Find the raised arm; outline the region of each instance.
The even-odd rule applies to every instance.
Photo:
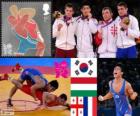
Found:
[[[89,19],[89,23],[88,21],[90,31],[94,34],[97,32],[97,27],[98,21],[96,19],[92,18],[92,14],[90,12],[88,17]]]
[[[138,94],[135,92],[134,91],[130,83],[127,82],[126,85],[126,91],[128,95],[128,97],[129,95],[131,99],[134,100],[135,100]]]
[[[52,33],[53,37],[53,38],[58,37],[60,33],[60,31],[63,26],[60,22],[60,20],[58,19],[56,19],[53,25],[53,31],[52,29],[53,33],[52,31],[53,35]]]
[[[104,101],[112,98],[113,96],[111,92],[109,91],[105,96],[101,96],[101,94],[98,98],[99,101]],[[111,80],[109,83],[109,87],[111,87]]]

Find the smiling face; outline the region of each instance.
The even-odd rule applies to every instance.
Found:
[[[114,78],[117,78],[122,77],[123,73],[121,67],[117,66],[116,65],[113,72]]]

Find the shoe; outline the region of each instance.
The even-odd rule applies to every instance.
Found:
[[[12,70],[12,72],[19,71],[22,69],[21,65],[18,63],[17,63]]]
[[[9,75],[7,73],[2,76],[0,76],[0,80],[8,80],[9,79]]]
[[[10,98],[9,100],[8,98],[7,103],[7,107],[12,107],[13,105]]]

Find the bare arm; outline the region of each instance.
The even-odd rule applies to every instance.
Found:
[[[42,101],[43,99],[43,104],[41,108],[42,109],[46,108],[50,110],[63,110],[67,109],[70,110],[70,105],[66,103],[64,105],[54,106],[50,106],[52,107],[47,106],[47,103],[51,103],[49,102],[54,101],[55,97],[53,94],[49,94],[48,92],[43,92]]]
[[[34,78],[36,83],[31,87],[31,93],[35,100],[37,100],[35,92],[36,92],[36,90],[44,87],[44,84],[42,80],[41,81],[39,76],[35,76]]]
[[[54,97],[53,95],[48,93],[49,92],[44,92],[43,95],[43,105],[47,105],[45,104],[48,103],[52,101]]]
[[[49,103],[55,99],[55,96],[52,94],[47,93],[49,92],[43,92],[42,101],[43,99],[43,106],[42,104],[41,109],[43,109],[48,108],[47,103]]]
[[[131,99],[134,100],[136,99],[137,95],[136,91],[135,93],[130,83],[127,82],[126,87],[126,91],[128,95],[128,97],[129,95]]]
[[[104,100],[111,99],[113,96],[111,92],[109,92],[104,96],[103,97]]]
[[[101,96],[101,94],[98,98],[99,101],[102,101],[110,99],[113,97],[112,93],[109,91],[105,96]],[[109,86],[111,86],[111,80],[109,83]]]
[[[113,96],[111,92],[108,92],[105,96],[101,96],[101,94],[98,98],[99,101],[104,101],[112,98]]]

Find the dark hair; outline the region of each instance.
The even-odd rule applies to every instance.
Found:
[[[119,63],[114,66],[117,67],[117,66],[120,67],[122,72],[123,72],[123,67],[122,63]]]
[[[56,89],[57,89],[59,85],[57,80],[52,80],[54,81],[49,82],[50,85]]]
[[[109,7],[104,7],[102,10],[102,11],[107,10],[108,10],[112,13],[113,13],[111,8]]]
[[[67,7],[72,8],[74,11],[74,7],[72,3],[68,3],[66,4],[65,5],[65,10],[66,8]]]
[[[124,2],[120,2],[116,5],[119,6],[125,6],[123,7],[128,8],[127,4]]]
[[[67,100],[67,95],[66,94],[62,94],[59,96],[62,100],[63,98],[66,102]]]
[[[81,4],[81,8],[83,8],[85,6],[89,6],[91,9],[91,5],[90,2],[86,1]]]

